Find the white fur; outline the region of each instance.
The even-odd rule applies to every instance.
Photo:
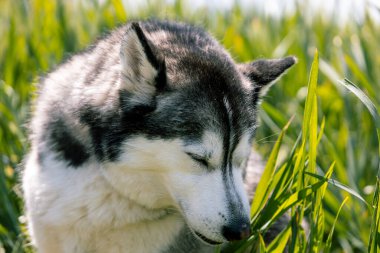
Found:
[[[240,140],[235,148],[232,158],[232,162],[235,167],[237,168],[244,169],[246,166],[247,161],[250,153],[251,153],[252,149],[252,145],[251,141],[253,136],[249,133],[244,133],[240,139]]]
[[[68,168],[63,164],[49,157],[42,167],[36,164],[36,156],[32,153],[29,158],[23,180],[29,226],[29,230],[36,246],[40,252],[128,252],[154,252],[158,249],[165,248],[174,238],[184,224],[183,220],[177,215],[168,215],[166,210],[151,208],[131,200],[126,196],[119,193],[102,174],[102,169],[97,162],[90,162],[80,168],[74,169]],[[131,190],[131,194],[138,194],[138,188],[135,193]],[[148,186],[147,182],[142,185]]]
[[[206,170],[190,158],[185,152],[186,148],[181,140],[149,140],[142,137],[137,137],[124,143],[125,151],[118,162],[102,164],[92,160],[87,162],[78,168],[69,168],[62,162],[55,159],[51,152],[45,152],[44,164],[37,164],[36,152],[32,152],[27,162],[23,180],[30,234],[41,253],[48,252],[156,252],[160,249],[165,249],[174,239],[186,223],[194,230],[213,240],[222,242],[226,241],[221,234],[221,227],[226,224],[221,215],[228,216],[228,203],[220,169]],[[215,163],[221,160],[222,145],[216,133],[206,132],[203,138],[203,148],[198,148],[212,153],[212,159]],[[242,198],[246,200],[240,171],[234,169],[235,187]]]

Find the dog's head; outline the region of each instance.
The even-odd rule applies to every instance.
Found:
[[[124,35],[121,47],[121,64],[120,97],[119,101],[126,134],[119,148],[116,161],[120,166],[119,170],[135,173],[136,177],[123,178],[123,174],[117,174],[114,180],[114,184],[131,184],[132,179],[136,181],[134,192],[125,193],[132,199],[150,208],[173,206],[182,214],[191,230],[204,241],[211,244],[246,238],[249,234],[250,223],[248,199],[244,191],[242,175],[246,165],[256,127],[256,114],[260,99],[268,88],[281,74],[295,63],[295,58],[291,57],[274,60],[260,60],[244,64],[236,64],[222,47],[203,30],[186,25],[169,23],[147,22],[131,24]]]

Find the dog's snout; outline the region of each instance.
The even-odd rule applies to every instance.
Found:
[[[250,229],[250,223],[246,221],[242,221],[244,222],[235,222],[230,224],[226,226],[223,226],[222,231],[222,235],[229,241],[233,241],[245,239],[249,237],[251,232]]]

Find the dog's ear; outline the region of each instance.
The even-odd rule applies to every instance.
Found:
[[[292,56],[279,59],[260,59],[249,63],[243,64],[239,64],[238,67],[241,72],[250,79],[254,86],[254,91],[256,96],[260,97],[264,96],[269,89],[272,84],[289,68],[296,63],[297,59]]]
[[[135,101],[139,103],[149,103],[158,90],[163,89],[166,83],[166,73],[165,62],[154,50],[154,46],[148,39],[138,22],[132,22],[129,26],[121,42],[120,55],[122,70],[122,89],[131,96],[132,96]]]

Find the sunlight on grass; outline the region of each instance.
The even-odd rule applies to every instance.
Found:
[[[203,26],[219,39],[237,60],[243,62],[255,58],[281,57],[287,55],[296,55],[299,63],[275,85],[264,100],[259,116],[262,122],[257,134],[255,148],[268,160],[251,208],[253,235],[248,240],[231,245],[231,252],[282,252],[285,246],[291,252],[379,252],[380,214],[379,189],[380,185],[379,148],[380,124],[378,107],[380,103],[380,58],[378,52],[380,37],[380,25],[372,20],[368,13],[361,24],[350,22],[341,27],[318,15],[309,23],[301,4],[293,15],[276,18],[270,18],[253,10],[249,12],[236,5],[230,11],[209,13],[204,9],[189,9],[190,1],[152,1],[136,13],[126,10],[121,0],[91,1],[66,1],[54,0],[0,1],[0,91],[0,251],[13,252],[33,252],[28,243],[22,216],[22,204],[17,186],[20,163],[28,147],[26,123],[36,90],[35,85],[44,74],[65,59],[84,48],[108,30],[131,19],[156,17],[188,21]],[[289,223],[280,235],[268,246],[263,243],[265,232],[281,215],[289,215]],[[301,224],[305,219],[310,224],[307,232]]]

